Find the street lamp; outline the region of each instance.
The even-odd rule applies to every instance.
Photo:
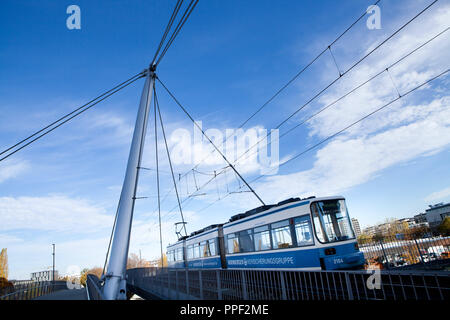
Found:
[[[52,276],[52,282],[54,286],[55,276],[55,244],[52,244],[53,250],[52,257],[53,255],[53,261]]]

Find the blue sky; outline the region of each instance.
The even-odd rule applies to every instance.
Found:
[[[82,268],[102,265],[124,174],[133,127],[143,83],[139,81],[0,164],[0,247],[8,247],[10,278],[27,278],[31,272],[51,266],[51,243],[57,243],[57,268],[63,274],[71,264]],[[172,10],[173,1],[54,1],[2,1],[0,15],[0,140],[1,150],[148,66]],[[158,75],[205,129],[234,129],[361,15],[373,1],[322,1],[201,1],[158,68]],[[253,186],[268,204],[293,196],[323,196],[339,194],[346,197],[351,216],[358,218],[363,227],[391,217],[407,217],[423,211],[428,204],[450,200],[450,137],[449,78],[444,77],[395,103],[344,134],[282,167],[277,174],[260,179]],[[434,6],[339,81],[280,129],[282,133],[448,27],[450,7],[447,1],[438,1]],[[280,140],[280,158],[286,160],[397,96],[391,81],[385,74]],[[331,48],[343,72],[432,1],[381,0],[381,30],[368,30],[364,18]],[[271,129],[337,77],[337,71],[330,55],[325,54],[245,127]],[[210,224],[226,221],[231,215],[258,206],[256,199],[249,193],[234,194],[201,212],[210,203],[238,185],[231,177],[205,188],[206,196],[196,198],[184,207],[190,232]],[[389,71],[402,94],[448,68],[450,39],[447,32]],[[141,174],[139,194],[150,198],[137,202],[130,252],[141,252],[145,259],[158,258],[159,251],[154,172],[146,171]],[[193,132],[192,125],[159,86],[158,93],[168,136],[180,128]],[[173,223],[180,220],[176,211],[168,212],[177,204],[172,194],[163,204],[164,245],[175,240]],[[66,8],[75,3],[81,8],[81,30],[68,30]],[[144,158],[145,166],[155,167],[153,125],[150,121]],[[237,165],[249,181],[260,173],[256,166]],[[186,188],[194,190],[193,176],[189,175],[179,183],[185,198]],[[204,174],[220,169],[225,165],[218,163],[198,167]],[[162,190],[164,195],[171,187],[170,176],[163,172]],[[175,164],[175,171],[180,174],[191,168],[189,164]],[[170,169],[160,148],[163,171]],[[198,174],[199,184],[210,176]]]

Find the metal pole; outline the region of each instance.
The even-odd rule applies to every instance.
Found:
[[[103,288],[104,298],[109,300],[122,299],[126,299],[126,267],[131,229],[138,179],[139,169],[141,162],[151,100],[153,93],[153,86],[155,79],[155,75],[153,70],[148,70],[146,76],[146,80],[141,97],[140,103],[127,165],[126,173],[121,193],[117,215],[117,220],[113,238],[110,256],[107,271],[105,275],[105,284]]]
[[[389,264],[389,263],[385,250],[383,244],[383,242],[380,238],[380,243],[382,250],[383,255],[386,261],[386,269],[390,269]]]
[[[53,255],[53,260],[52,275],[52,282],[54,286],[55,276],[55,244],[52,244],[53,250],[52,257]]]
[[[424,259],[421,252],[420,247],[419,247],[416,239],[414,237],[414,241],[418,251],[420,257],[421,263],[422,264],[424,264]]]

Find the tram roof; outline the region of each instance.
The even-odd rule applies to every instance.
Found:
[[[276,207],[282,206],[289,203],[308,200],[314,199],[321,200],[328,200],[340,198],[342,199],[342,196],[326,197],[316,198],[315,196],[311,196],[306,198],[302,198],[298,197],[286,199],[277,203],[278,204],[265,205],[255,208],[249,210],[232,216],[227,222],[220,224],[214,224],[198,230],[193,232],[189,235],[180,238],[177,243],[167,246],[169,247],[173,246],[181,241],[190,239],[190,238],[201,234],[207,231],[209,231],[224,225],[225,224],[246,218],[255,214],[263,212]]]

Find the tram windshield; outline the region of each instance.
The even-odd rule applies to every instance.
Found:
[[[354,233],[350,221],[344,199],[338,200],[327,200],[315,202],[311,204],[311,210],[314,222],[315,231],[318,239],[321,243],[326,243],[346,240],[354,238]]]

